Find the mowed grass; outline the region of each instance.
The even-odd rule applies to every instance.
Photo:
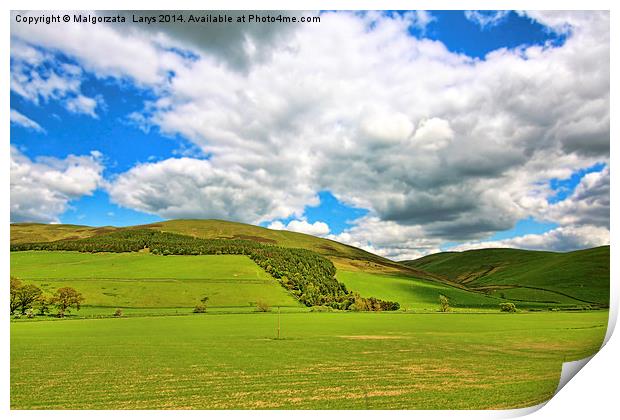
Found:
[[[226,255],[186,256],[158,256],[145,253],[97,253],[28,251],[11,253],[11,275],[38,286],[48,293],[52,293],[60,287],[69,286],[84,294],[85,314],[111,314],[110,307],[129,308],[192,308],[205,296],[209,296],[208,307],[248,307],[260,300],[272,306],[289,306],[298,307],[299,303],[277,282],[246,256]]]
[[[282,340],[274,340],[278,316],[272,313],[260,314],[208,315],[11,323],[11,383],[10,404],[13,409],[303,409],[498,409],[531,406],[549,399],[557,388],[562,362],[582,358],[597,352],[605,334],[608,312],[598,311],[578,313],[467,314],[351,313],[294,313],[281,315]]]

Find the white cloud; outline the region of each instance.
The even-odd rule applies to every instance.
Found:
[[[330,228],[326,223],[319,221],[313,222],[315,223],[310,223],[305,220],[291,220],[288,224],[284,225],[281,221],[275,221],[271,223],[268,227],[269,229],[278,230],[286,230],[308,234],[310,235],[322,237],[328,235],[330,232]]]
[[[479,25],[483,29],[496,26],[503,22],[507,17],[510,11],[473,11],[469,10],[464,12],[466,18],[471,21]]]
[[[78,156],[70,155],[64,159],[50,158],[40,158],[33,162],[11,145],[10,183],[11,203],[11,222],[58,222],[58,217],[67,210],[70,201],[85,195],[90,195],[101,184],[103,167],[100,161],[100,153],[94,152],[89,156]]]
[[[11,90],[25,99],[37,105],[42,102],[61,101],[63,105],[69,112],[88,115],[97,119],[96,109],[99,102],[103,102],[101,98],[96,99],[85,96],[81,92],[81,86],[83,75],[82,67],[72,64],[58,61],[52,53],[40,51],[23,41],[19,40],[13,42],[11,50]]]
[[[45,131],[39,124],[26,116],[15,110],[11,108],[10,113],[10,122],[23,127],[37,132],[44,133]]]
[[[358,220],[354,226],[338,234],[330,234],[327,238],[361,248],[373,253],[395,260],[403,260],[419,258],[430,253],[440,252],[441,239],[426,237],[423,228],[419,226],[403,226],[394,222],[384,221],[374,216],[367,216]]]
[[[610,175],[609,168],[605,167],[602,171],[590,173],[584,176],[571,195],[564,200],[548,206],[542,213],[541,217],[549,220],[554,221],[566,226],[587,224],[609,228],[610,220]]]
[[[266,171],[250,172],[241,167],[218,168],[211,161],[189,158],[172,158],[159,162],[141,164],[120,175],[106,186],[111,200],[119,205],[168,218],[214,218],[244,221],[254,223],[286,217],[292,214],[301,215],[305,202],[318,204],[318,200],[310,190],[302,191],[294,188],[304,188],[291,185],[287,188],[278,188],[274,176]]]
[[[568,251],[605,245],[609,244],[610,233],[607,228],[588,225],[574,226],[560,227],[541,234],[531,234],[498,241],[469,242],[450,248],[451,251],[461,251],[471,249],[494,248],[514,248],[551,251]]]
[[[94,73],[99,76],[107,76],[121,78],[128,78],[142,85],[163,83],[168,78],[168,72],[172,70],[183,61],[179,55],[168,50],[160,48],[152,41],[152,37],[138,31],[130,31],[124,34],[110,25],[96,25],[53,23],[49,25],[27,25],[16,23],[14,18],[11,18],[11,35],[22,43],[34,45],[45,48],[52,52],[59,51],[68,56],[77,58],[85,69]],[[21,11],[12,13],[12,15],[18,13],[24,16],[45,14],[44,12],[32,11],[25,12]]]
[[[416,147],[434,151],[448,146],[454,137],[454,133],[448,121],[438,118],[432,118],[430,119],[421,121],[419,126],[413,137],[413,141],[416,142]]]
[[[496,50],[481,60],[450,52],[441,42],[412,38],[409,28],[423,16],[387,16],[377,13],[322,13],[320,25],[299,25],[266,34],[233,25],[225,30],[235,32],[224,45],[208,47],[192,34],[175,29],[157,34],[141,32],[139,28],[125,32],[103,25],[69,25],[65,34],[53,27],[12,28],[12,35],[24,43],[66,53],[98,77],[114,77],[151,87],[159,97],[131,118],[143,127],[157,126],[163,133],[187,138],[210,159],[173,159],[137,166],[110,182],[110,197],[120,205],[166,217],[219,217],[253,222],[303,216],[303,207],[317,202],[316,192],[327,189],[347,204],[370,209],[370,215],[340,238],[378,250],[382,255],[403,256],[435,249],[443,240],[474,241],[513,227],[516,221],[527,216],[548,217],[549,179],[567,177],[572,171],[609,160],[609,12],[533,13],[528,15],[556,31],[570,27],[564,46],[547,45]],[[175,44],[192,49],[196,57],[187,60],[163,47]],[[37,56],[31,51],[22,51],[23,56]],[[234,49],[235,59],[226,59]],[[389,242],[381,238],[388,231]]]
[[[85,114],[90,116],[94,118],[97,118],[96,110],[98,103],[96,99],[92,98],[80,94],[66,100],[66,107],[68,111],[79,114]]]

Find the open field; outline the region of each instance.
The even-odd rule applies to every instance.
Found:
[[[500,252],[481,253],[482,257],[457,261],[460,254],[440,254],[428,257],[422,268],[408,268],[346,245],[331,245],[318,238],[219,221],[173,221],[148,226],[200,237],[239,239],[319,250],[334,262],[337,271],[323,257],[275,248],[274,254],[261,254],[260,266],[246,255],[156,255],[154,246],[141,244],[131,252],[11,251],[11,274],[38,286],[49,296],[59,287],[72,286],[85,296],[84,306],[65,320],[43,315],[11,321],[11,407],[17,409],[249,409],[253,408],[340,409],[490,409],[527,407],[548,400],[557,388],[562,362],[590,356],[599,349],[606,331],[608,312],[603,310],[564,312],[546,310],[589,307],[585,297],[602,302],[609,285],[608,260],[599,248],[569,258],[549,253],[520,254]],[[277,263],[282,271],[309,284],[319,276],[322,260],[330,270],[326,278],[337,285],[332,274],[350,290],[365,296],[400,302],[400,312],[311,312],[265,270]],[[40,228],[43,239],[95,235],[100,242],[106,233],[91,228],[66,226],[47,229],[38,224],[12,227],[12,237],[35,239]],[[499,313],[499,303],[511,298],[521,309],[545,312]],[[454,313],[438,313],[440,294],[449,297]],[[203,296],[209,296],[207,314],[192,314],[192,310]],[[255,304],[258,299],[281,310],[257,314]],[[117,307],[124,311],[121,319],[110,318]],[[277,272],[269,271],[285,284],[289,279]],[[281,339],[275,340],[278,321],[281,325]]]
[[[497,311],[499,303],[506,300],[500,298],[501,292],[506,299],[513,299],[519,309],[573,308],[585,306],[584,302],[552,292],[522,288],[501,290],[491,295],[461,289],[437,282],[418,279],[408,276],[342,271],[337,272],[337,278],[344,283],[349,289],[357,291],[365,295],[374,296],[382,299],[398,301],[403,309],[421,311],[437,311],[439,306],[438,301],[438,294],[446,295],[450,300],[451,306],[456,310],[462,310],[466,308],[477,310],[490,310]]]
[[[299,303],[282,288],[276,280],[271,277],[246,256],[229,255],[179,256],[157,256],[146,253],[95,253],[28,251],[11,253],[11,274],[40,287],[43,291],[51,294],[60,287],[67,286],[73,287],[84,295],[86,307],[79,314],[112,314],[114,308],[132,308],[149,313],[162,313],[161,309],[167,308],[166,313],[180,312],[173,308],[185,308],[185,312],[189,312],[203,296],[209,296],[209,307],[249,307],[260,299],[272,306],[284,306],[299,307]]]
[[[461,252],[447,252],[430,255],[416,260],[403,262],[403,264],[441,276],[472,289],[493,290],[496,295],[503,293],[507,296],[532,296],[536,294],[535,289],[515,291],[509,289],[521,287],[539,288],[552,292],[560,293],[585,302],[603,304],[609,304],[610,258],[610,250],[609,245],[595,248],[563,253],[520,250],[516,249],[486,249]],[[553,300],[557,300],[559,296],[555,296]]]
[[[397,408],[456,409],[513,408],[534,405],[551,397],[558,383],[562,362],[592,355],[600,347],[607,325],[607,311],[572,313],[476,314],[326,313],[303,313],[281,314],[282,340],[274,340],[277,322],[277,314],[195,315],[168,317],[29,322],[11,322],[11,407],[15,409],[61,409],[242,408],[393,409]]]

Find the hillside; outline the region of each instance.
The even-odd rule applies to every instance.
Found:
[[[10,225],[10,244],[50,241],[54,241],[68,239],[76,239],[90,237],[94,236],[98,234],[107,233],[116,230],[117,228],[108,226],[104,227],[92,227],[79,225],[65,224],[18,223]]]
[[[271,244],[289,248],[300,248],[313,251],[330,259],[338,269],[357,271],[384,273],[399,273],[432,280],[443,281],[438,277],[421,271],[412,267],[407,267],[387,259],[358,248],[327,239],[296,232],[272,230],[267,228],[241,223],[210,219],[204,220],[190,220],[183,219],[167,221],[144,225],[125,227],[93,227],[74,225],[22,223],[11,224],[11,244],[85,238],[107,233],[118,230],[138,229],[152,229],[164,232],[175,233],[203,239],[235,239],[250,240],[266,244]]]
[[[414,260],[400,262],[405,265],[445,277],[472,290],[482,291],[516,300],[527,300],[534,296],[548,296],[549,300],[565,296],[585,302],[607,305],[609,301],[610,261],[610,246],[604,246],[595,248],[565,253],[520,250],[516,249],[487,249],[458,252],[446,252],[431,255]]]

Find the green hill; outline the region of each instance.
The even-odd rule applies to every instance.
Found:
[[[174,270],[183,270],[179,263],[187,253],[212,254],[221,252],[213,249],[192,250],[191,247],[203,247],[204,240],[216,247],[245,247],[244,243],[267,247],[274,246],[291,249],[288,256],[308,263],[311,255],[299,254],[299,249],[311,251],[331,261],[336,268],[336,279],[344,284],[348,290],[359,293],[363,296],[398,302],[405,308],[420,310],[437,310],[439,294],[449,297],[453,307],[497,310],[499,302],[512,301],[520,308],[572,308],[609,305],[609,247],[566,253],[560,253],[499,249],[439,253],[416,260],[398,263],[351,246],[301,233],[275,230],[239,223],[216,220],[173,220],[153,224],[125,227],[94,227],[71,225],[11,224],[11,244],[15,251],[43,249],[49,251],[41,264],[33,264],[33,257],[20,257],[21,252],[11,253],[11,272],[26,279],[49,280],[50,286],[58,284],[54,280],[89,281],[83,288],[92,292],[91,303],[104,306],[117,304],[126,307],[151,305],[140,301],[141,294],[156,302],[159,290],[175,296],[158,302],[155,306],[189,307],[200,292],[199,282],[155,269],[174,261]],[[142,250],[141,238],[152,231],[156,235],[184,235],[165,246],[151,249],[148,258],[133,256],[127,258],[155,267],[149,277],[130,273],[117,276],[113,267],[103,267],[99,277],[92,279],[73,270],[96,268],[103,256],[95,256],[96,263],[88,258],[82,263],[69,263],[71,275],[55,272],[56,260],[62,263],[59,251],[101,251],[126,252]],[[237,306],[253,300],[250,295],[258,296],[274,305],[284,305],[282,294],[274,294],[273,283],[268,291],[259,290],[267,285],[241,285],[237,282],[226,282],[219,286],[210,285],[204,292],[213,295],[217,290],[222,296],[231,296],[244,290],[240,301],[218,298],[212,304]],[[297,289],[296,299],[307,303],[313,290],[303,285],[305,281],[315,282],[320,278],[306,272],[306,281],[286,274],[290,264],[283,261],[271,265],[262,257],[253,255],[254,260],[277,279],[285,278],[283,285],[290,290]],[[324,287],[333,288],[333,274],[326,274]],[[91,284],[112,280],[115,291],[110,293],[106,285]],[[228,274],[214,279],[235,279],[234,264]],[[33,243],[55,243],[59,246],[29,247]],[[213,275],[206,273],[200,278],[213,280]],[[132,279],[133,283],[118,283],[119,279]],[[211,261],[220,264],[218,255],[213,255]],[[35,273],[28,272],[30,264],[39,271]],[[177,254],[174,260],[162,255]],[[154,283],[153,276],[166,282]],[[108,293],[119,295],[112,300]],[[293,282],[302,287],[291,287]]]
[[[338,269],[357,271],[384,273],[403,273],[433,280],[442,280],[434,276],[400,264],[358,248],[327,239],[296,232],[273,230],[259,226],[227,221],[207,219],[179,219],[144,225],[125,227],[93,227],[74,225],[23,223],[11,224],[11,244],[85,238],[120,230],[138,229],[151,229],[164,232],[175,233],[203,239],[235,239],[250,240],[266,244],[271,244],[289,248],[299,248],[311,250],[330,259]]]
[[[604,246],[595,248],[564,253],[520,250],[516,249],[485,249],[460,252],[444,252],[401,263],[414,268],[432,273],[464,286],[471,290],[481,291],[515,300],[545,299],[551,302],[564,299],[574,299],[589,303],[608,305],[609,301],[610,261],[610,246]]]

